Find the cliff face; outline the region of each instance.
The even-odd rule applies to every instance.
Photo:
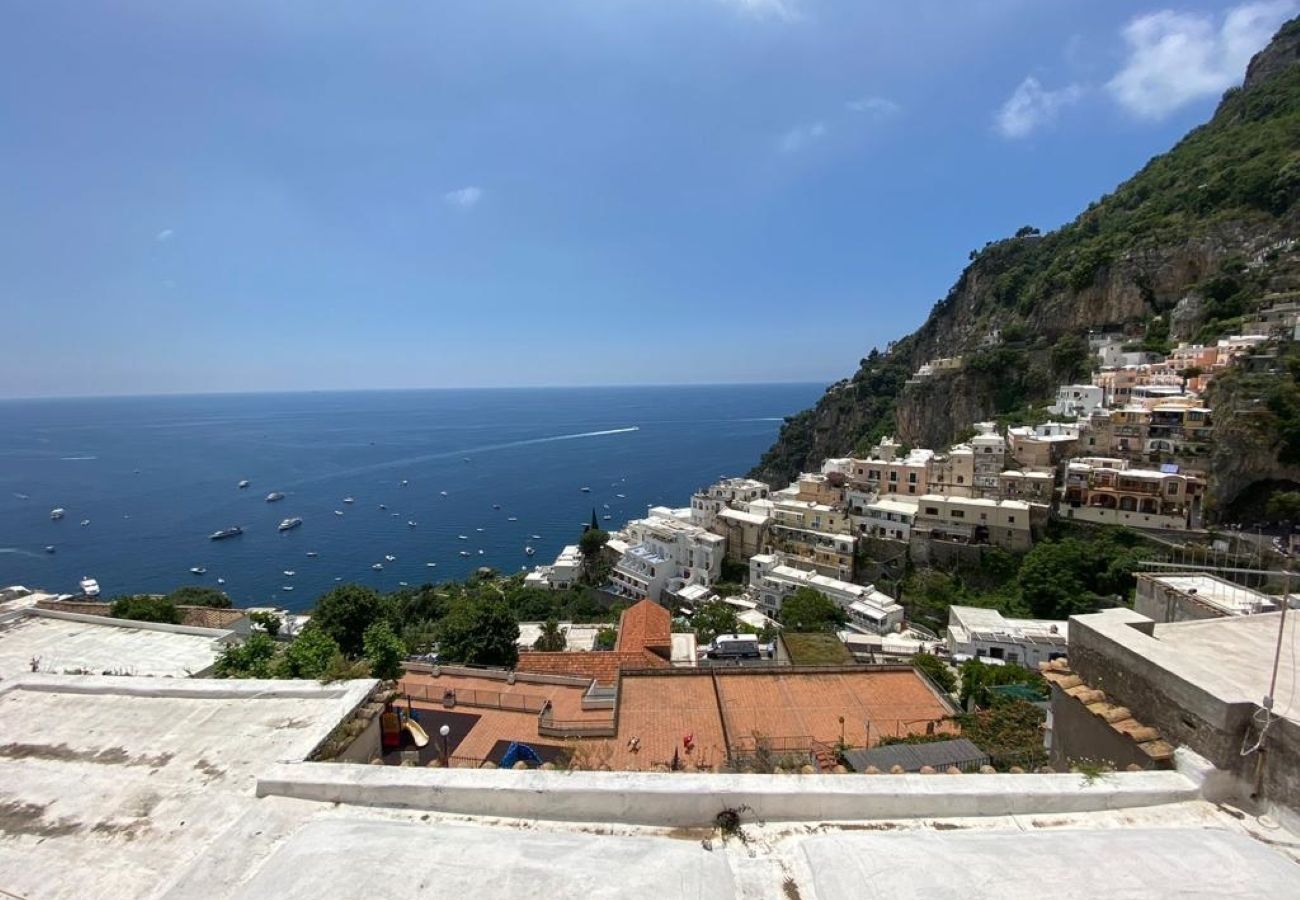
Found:
[[[1300,255],[1290,243],[1300,232],[1300,21],[1286,24],[1272,43],[1252,60],[1243,88],[1227,92],[1214,117],[1063,228],[1043,236],[1031,228],[981,249],[918,331],[865,358],[855,375],[831,387],[815,407],[791,418],[753,474],[780,483],[826,458],[863,450],[883,434],[893,433],[906,444],[944,447],[974,421],[1010,415],[1053,394],[1057,384],[1087,372],[1078,346],[1091,329],[1122,330],[1130,339],[1156,350],[1182,338],[1207,340],[1233,329],[1266,292],[1300,288]],[[907,384],[913,373],[928,361],[963,356],[962,370]]]

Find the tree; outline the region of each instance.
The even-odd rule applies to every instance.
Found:
[[[608,572],[608,565],[604,560],[602,551],[610,536],[604,531],[598,528],[590,528],[582,534],[579,543],[579,547],[582,557],[582,578],[588,584],[596,584],[603,581]]]
[[[110,607],[110,615],[115,618],[180,625],[182,618],[174,603],[166,597],[147,595],[131,595],[115,598]]]
[[[602,627],[598,631],[593,643],[593,649],[599,651],[612,651],[616,646],[618,633],[616,628],[612,627]]]
[[[374,622],[364,633],[363,641],[365,658],[369,662],[372,677],[386,681],[400,678],[404,670],[402,663],[405,655],[405,646],[386,620],[381,619]]]
[[[722,600],[713,600],[701,605],[694,611],[690,621],[698,643],[711,643],[718,634],[735,634],[739,627],[739,621],[734,607]]]
[[[1051,351],[1051,364],[1054,373],[1061,379],[1072,381],[1086,373],[1090,353],[1087,343],[1077,335],[1066,335],[1059,338]]]
[[[518,625],[509,607],[502,600],[483,597],[468,597],[457,601],[438,627],[440,657],[450,661],[472,664],[512,667],[518,662],[517,642],[519,635]]]
[[[249,618],[252,623],[261,627],[270,637],[274,638],[278,636],[281,626],[281,620],[279,616],[271,612],[258,610],[249,614]]]
[[[533,644],[533,650],[544,652],[561,652],[567,648],[567,641],[566,630],[560,628],[558,623],[554,618],[546,620],[542,627],[540,635]]]
[[[830,632],[836,630],[847,622],[847,617],[844,611],[824,594],[811,588],[801,587],[783,601],[780,614],[782,624],[787,632]]]
[[[334,657],[340,653],[337,643],[319,627],[310,622],[294,641],[288,645],[278,662],[276,675],[287,678],[322,679],[328,670]]]
[[[1300,491],[1284,491],[1273,493],[1266,505],[1266,515],[1271,519],[1282,522],[1288,526],[1293,526],[1296,521],[1300,519]],[[1288,527],[1288,532],[1292,529]]]
[[[957,686],[956,676],[945,662],[937,657],[928,653],[917,653],[910,660],[911,664],[928,676],[944,692],[950,694],[956,690]]]
[[[274,640],[265,634],[256,633],[241,643],[227,645],[218,659],[214,671],[217,678],[271,678],[273,673],[272,666],[278,649]]]
[[[312,616],[312,621],[334,640],[345,655],[354,659],[360,657],[364,650],[363,642],[366,630],[377,621],[390,619],[393,606],[374,590],[360,585],[349,584],[337,587],[319,599]]]
[[[977,659],[970,659],[960,667],[961,683],[960,701],[964,708],[972,697],[980,708],[991,706],[995,701],[995,696],[989,689],[996,686],[1017,685],[1024,685],[1035,690],[1045,699],[1047,695],[1046,680],[1037,673],[1018,665],[1010,664],[999,666],[988,665]]]
[[[224,609],[232,606],[229,598],[224,592],[212,587],[197,585],[188,585],[175,589],[166,598],[178,606],[190,605]]]

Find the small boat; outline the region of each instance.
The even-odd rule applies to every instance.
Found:
[[[531,556],[535,555],[536,551],[532,546],[526,546],[524,551],[527,556]]]
[[[468,457],[464,457],[462,462],[468,463],[472,460]]]
[[[377,571],[382,571],[384,566],[380,563],[372,564],[371,569]]]
[[[407,525],[412,528],[413,528],[417,527],[418,523],[416,521],[412,520],[408,520]]]
[[[426,567],[430,568],[434,568],[438,566],[436,562],[426,562]]]
[[[542,539],[541,535],[535,534],[534,534],[530,536],[532,540],[540,540]]]
[[[91,524],[91,519],[85,519],[80,522],[80,526],[85,527]]]
[[[228,528],[222,529],[215,532],[210,535],[210,540],[221,540],[244,534],[241,526],[233,526]]]
[[[400,518],[400,514],[396,512],[392,512],[390,515],[395,518]]]
[[[380,505],[379,503],[379,509],[382,510],[387,510],[387,506],[386,505],[381,503]]]
[[[63,518],[65,514],[65,510],[62,508],[53,508],[50,513],[50,518],[53,520],[59,520]]]
[[[607,509],[606,510],[610,509],[610,505],[608,504],[603,504],[603,509]]]
[[[98,583],[94,578],[88,577],[84,577],[79,581],[79,586],[83,594],[89,597],[97,597],[100,593],[100,587]]]
[[[612,516],[607,514],[607,515],[602,516],[603,520],[607,521],[612,519]]]
[[[405,581],[399,581],[398,583],[399,587],[405,587],[409,584]]]
[[[334,579],[335,582],[339,582],[342,580],[341,576],[336,576]]]
[[[500,510],[501,508],[500,504],[493,504],[492,508],[495,510]]]
[[[459,535],[458,534],[458,539],[464,541],[464,540],[468,540],[468,536],[463,534]]]
[[[625,499],[625,494],[619,493],[615,496],[620,499]]]
[[[399,483],[403,486],[407,486],[409,484],[409,480],[404,479]]]
[[[300,526],[303,521],[300,517],[285,518],[278,526],[278,530],[282,532],[287,531]]]
[[[477,533],[483,533],[485,529],[480,527],[475,529]]]
[[[590,487],[585,487],[585,486],[579,490],[583,493],[590,493],[591,491]]]
[[[219,585],[224,585],[225,583],[225,579],[221,577],[220,577],[216,579],[216,583]]]
[[[440,492],[440,496],[444,497],[448,497],[448,492],[444,490]]]
[[[310,558],[315,558],[319,556],[318,552],[314,551],[307,551],[306,556]]]
[[[507,520],[509,522],[517,522],[518,518],[514,516],[510,516]]]
[[[293,591],[294,587],[291,585],[284,585],[286,586],[282,586],[282,591]]]
[[[336,516],[343,516],[344,512],[341,510],[337,509],[333,511]]]
[[[245,479],[238,482],[238,489],[247,489],[250,485],[250,480]]]
[[[278,501],[284,499],[285,495],[284,493],[278,491],[274,491],[265,496],[265,501],[269,503]]]
[[[202,566],[192,566],[189,571],[195,575],[202,575],[206,573],[206,568]]]
[[[343,498],[342,502],[346,504],[351,504],[355,503],[355,499],[350,496]]]
[[[296,572],[293,570],[284,570],[283,573],[286,577],[292,577],[296,575]]]
[[[395,556],[390,554],[386,554],[384,558],[389,562],[395,561],[398,558]]]
[[[460,551],[460,556],[464,557],[468,557],[472,555],[467,551]]]
[[[55,553],[56,549],[54,545],[48,545],[44,547],[44,551],[50,554]]]
[[[483,555],[485,554],[485,550],[481,549],[479,549],[478,552],[479,555]]]

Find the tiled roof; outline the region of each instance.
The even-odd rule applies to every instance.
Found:
[[[565,675],[590,678],[601,684],[613,684],[623,669],[666,668],[671,665],[659,656],[645,651],[589,651],[555,652],[521,651],[515,669],[522,673]]]
[[[1072,671],[1067,658],[1058,658],[1049,662],[1040,663],[1039,668],[1045,679],[1060,688],[1064,694],[1080,702],[1091,713],[1099,717],[1116,732],[1131,739],[1139,749],[1157,764],[1167,764],[1173,755],[1173,747],[1163,739],[1160,732],[1134,718],[1128,708],[1112,702],[1103,691],[1091,687]]]
[[[671,654],[671,614],[666,608],[646,598],[625,611],[620,620],[617,648],[620,652],[636,652],[647,650],[665,655]]]

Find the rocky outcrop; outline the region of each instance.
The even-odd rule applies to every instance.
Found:
[[[1253,57],[1248,65],[1242,88],[1248,90],[1277,76],[1300,60],[1300,26],[1295,19],[1283,26],[1268,46]]]

